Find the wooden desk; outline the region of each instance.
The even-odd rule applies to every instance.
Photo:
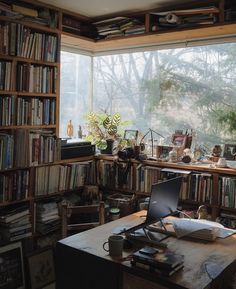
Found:
[[[186,289],[227,288],[226,283],[230,274],[236,271],[236,235],[223,239],[218,239],[214,242],[208,243],[178,239],[171,237],[162,242],[167,243],[169,249],[173,250],[177,253],[184,255],[184,269],[169,277],[164,277],[140,270],[135,269],[130,265],[130,261],[121,261],[113,260],[102,248],[103,244],[117,227],[137,224],[143,220],[140,218],[146,211],[141,211],[90,230],[72,236],[64,239],[58,242],[56,248],[56,289],[134,289],[144,289],[175,288]],[[133,251],[123,251],[123,257],[128,256]]]

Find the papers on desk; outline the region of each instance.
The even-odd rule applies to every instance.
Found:
[[[175,231],[177,237],[180,238],[186,236],[190,237],[204,240],[209,241],[214,241],[217,237],[221,238],[225,238],[235,233],[236,233],[236,230],[226,228],[222,225],[216,222],[198,219],[188,219],[182,218],[180,219],[176,219],[172,220],[173,227]]]

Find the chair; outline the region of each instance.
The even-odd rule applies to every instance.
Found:
[[[100,203],[89,205],[77,206],[73,206],[66,204],[62,204],[62,238],[64,238],[68,236],[68,232],[72,232],[71,233],[84,231],[95,227],[104,224],[104,215],[105,217],[104,208],[104,202],[100,202]],[[76,222],[72,220],[72,222],[69,220],[73,218],[71,217],[77,217]],[[86,219],[86,222],[82,222],[82,219]],[[97,217],[97,220],[94,220],[95,217]]]

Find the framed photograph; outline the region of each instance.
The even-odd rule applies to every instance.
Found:
[[[41,251],[33,255],[28,257],[28,265],[31,289],[38,289],[43,287],[55,281],[55,271],[53,253],[51,248]]]
[[[126,140],[135,141],[136,143],[138,136],[138,130],[125,130],[124,135],[124,139]]]
[[[236,156],[236,144],[225,144],[224,147],[223,157],[227,159],[228,160],[235,160]]]
[[[0,289],[25,289],[24,270],[22,248],[21,242],[17,242],[4,246],[0,247]]]
[[[184,148],[186,147],[187,137],[187,135],[183,134],[176,133],[172,135],[172,141],[173,145],[180,146]]]

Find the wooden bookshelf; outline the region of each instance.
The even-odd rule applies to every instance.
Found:
[[[186,176],[188,183],[186,188],[186,192],[181,191],[180,200],[180,205],[184,208],[189,207],[197,209],[199,205],[206,205],[210,211],[213,220],[220,216],[222,212],[227,212],[236,216],[236,197],[233,190],[225,192],[225,188],[230,182],[234,183],[236,170],[231,168],[218,168],[212,164],[190,164],[178,163],[164,162],[148,160],[140,162],[132,159],[128,161],[120,160],[115,156],[99,155],[95,157],[97,163],[98,177],[98,184],[106,191],[112,193],[116,192],[129,194],[134,193],[138,198],[150,196],[151,188],[152,184],[162,180],[164,176],[162,169],[166,169],[165,171],[166,177],[168,174],[168,169],[171,174]],[[110,166],[114,169],[114,164],[131,162],[130,172],[127,180],[129,188],[124,188],[117,183],[117,176],[118,172],[114,170],[114,175],[103,175],[103,172],[107,172],[105,165]],[[190,182],[198,183],[196,191],[190,192]],[[140,178],[140,172],[137,170],[143,170],[142,180]],[[221,181],[222,178],[226,178],[225,185]],[[185,174],[188,170],[192,174],[188,175]],[[196,181],[196,175],[200,178]],[[111,180],[112,186],[110,183]]]

